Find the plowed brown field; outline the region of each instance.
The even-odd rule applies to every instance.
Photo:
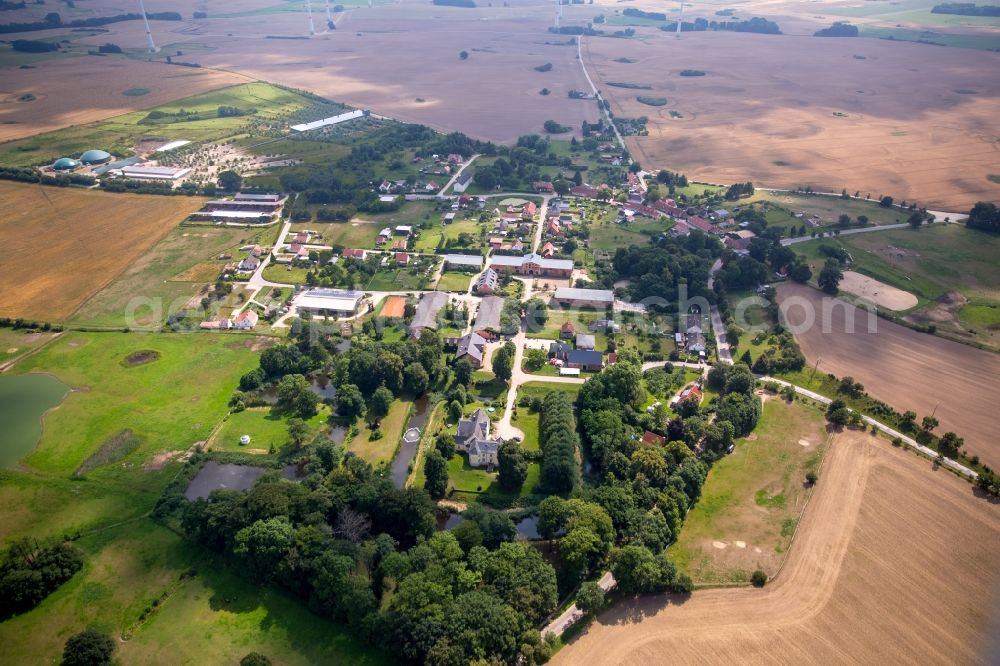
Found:
[[[690,178],[720,183],[751,181],[763,186],[792,188],[809,185],[818,190],[887,194],[939,210],[967,211],[977,200],[993,200],[1000,196],[1000,185],[987,179],[1000,161],[1000,146],[995,139],[1000,129],[1000,79],[993,74],[1000,65],[1000,53],[868,39],[832,39],[716,32],[685,33],[681,39],[654,29],[640,29],[643,40],[584,39],[583,52],[590,74],[618,117],[649,117],[649,136],[627,138],[632,155],[643,165],[682,171]],[[636,100],[638,96],[666,97],[667,105],[653,108]],[[650,85],[650,91],[612,87],[609,81]],[[702,70],[706,76],[681,77],[682,69]],[[621,56],[636,60],[631,64],[616,62]]]
[[[1000,580],[1000,506],[974,496],[970,485],[922,460],[861,432],[837,434],[820,472],[820,479],[781,574],[762,590],[751,588],[698,590],[686,601],[654,597],[623,603],[604,614],[557,656],[556,664],[735,664],[973,664],[990,662],[988,638]]]
[[[0,246],[2,253],[0,260],[0,316],[34,318],[44,321],[58,321],[66,318],[88,298],[101,289],[192,212],[202,206],[203,198],[117,194],[73,188],[59,188],[0,181]]]
[[[819,362],[819,371],[834,374],[839,377],[850,375],[863,384],[869,394],[900,411],[914,410],[920,418],[933,412],[940,422],[937,433],[953,431],[965,439],[967,453],[978,455],[988,465],[1000,468],[1000,441],[996,434],[997,410],[1000,400],[1000,355],[981,350],[907,328],[882,319],[876,320],[876,333],[868,333],[868,312],[834,299],[836,307],[830,309],[825,333],[822,318],[824,294],[807,286],[786,283],[778,286],[778,299],[792,326],[802,324],[805,311],[800,306],[788,307],[789,298],[804,299],[815,313],[816,324],[796,336],[809,365]],[[854,316],[854,333],[846,333],[852,312]]]
[[[247,81],[246,76],[203,68],[176,67],[164,64],[114,58],[72,57],[39,62],[31,69],[5,68],[0,75],[0,141],[12,140],[66,127],[94,122],[132,111],[149,108],[175,100]],[[144,88],[150,91],[142,96],[126,96],[121,93],[131,88]],[[30,93],[36,97],[32,102],[18,102],[17,97]]]

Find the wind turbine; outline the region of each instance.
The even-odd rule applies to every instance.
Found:
[[[326,16],[328,24],[332,23],[332,19],[330,3],[329,0],[326,0]]]
[[[156,48],[151,32],[148,20],[144,6],[143,0],[139,0],[139,5],[145,27],[145,31],[147,39],[148,49],[150,53],[155,53],[157,49]]]
[[[562,0],[557,0],[557,12],[555,18],[555,27],[559,29],[560,25],[562,16]]]
[[[680,15],[677,23],[676,34],[676,38],[680,39],[681,33],[681,29],[683,18],[684,0],[681,0],[680,11]]]
[[[307,7],[309,26],[309,35],[315,35],[315,29],[313,17],[311,7],[311,0],[306,0]]]

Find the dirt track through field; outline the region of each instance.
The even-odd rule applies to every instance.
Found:
[[[819,361],[819,371],[834,374],[839,377],[850,375],[862,383],[869,394],[900,411],[914,410],[920,418],[933,412],[940,422],[937,434],[953,431],[965,439],[967,452],[979,455],[984,463],[1000,468],[1000,442],[996,435],[996,413],[1000,400],[1000,355],[981,350],[910,329],[882,319],[876,321],[876,333],[868,333],[869,313],[838,300],[830,311],[828,332],[824,334],[821,320],[823,294],[808,286],[789,284],[781,284],[776,292],[792,326],[803,323],[803,307],[787,307],[788,300],[794,297],[810,304],[816,315],[816,325],[795,336],[810,366]],[[854,333],[845,333],[852,314],[855,322]]]
[[[786,564],[778,577],[762,590],[752,588],[700,590],[684,601],[655,597],[626,602],[604,614],[556,657],[555,664],[649,664],[665,662],[692,664],[814,664],[868,663],[891,664],[970,664],[987,662],[987,637],[1000,583],[1000,506],[974,496],[969,485],[923,460],[863,433],[849,431],[836,436],[822,468],[818,487],[802,520]]]

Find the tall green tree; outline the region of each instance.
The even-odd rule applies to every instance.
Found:
[[[110,665],[115,648],[115,643],[111,636],[93,629],[88,629],[70,637],[65,643],[62,662],[63,666],[101,666]]]
[[[829,258],[825,263],[817,278],[817,282],[820,288],[826,293],[832,295],[836,295],[839,291],[839,284],[844,276],[840,264],[835,259]]]
[[[367,409],[367,415],[369,423],[373,425],[377,423],[389,413],[393,399],[392,391],[382,386],[375,390],[370,399]]]
[[[492,369],[497,378],[505,382],[511,379],[515,355],[515,345],[511,342],[507,342],[498,350],[494,354],[492,361]]]
[[[519,490],[527,478],[528,470],[528,463],[519,443],[514,441],[507,441],[500,445],[498,452],[498,469],[499,473],[498,480],[501,487],[509,491]]]
[[[425,489],[432,498],[439,499],[445,496],[447,489],[449,478],[447,464],[436,447],[428,452],[425,462]]]

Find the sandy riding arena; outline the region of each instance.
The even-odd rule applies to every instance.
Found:
[[[974,496],[970,485],[943,471],[932,469],[931,463],[865,434],[852,431],[837,435],[819,475],[820,479],[781,574],[763,589],[700,589],[685,601],[656,596],[627,602],[608,611],[558,654],[555,664],[649,664],[669,662],[689,664],[964,664],[987,663],[993,647],[982,642],[990,633],[991,616],[997,608],[1000,506]]]
[[[907,310],[917,305],[918,301],[916,296],[906,291],[896,288],[854,271],[844,271],[840,289],[853,295],[861,297],[883,308],[895,311]]]

